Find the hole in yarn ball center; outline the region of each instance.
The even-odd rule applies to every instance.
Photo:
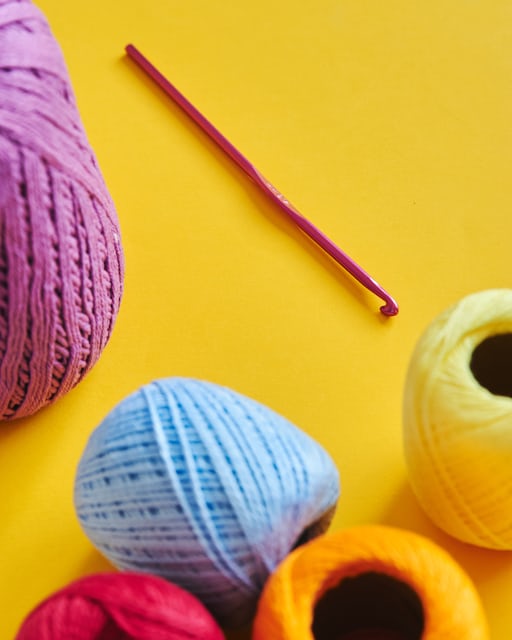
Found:
[[[421,640],[424,628],[424,613],[420,598],[410,586],[399,580],[387,575],[375,572],[369,572],[352,577],[345,578],[335,587],[329,590],[320,598],[315,607],[312,628],[314,640]]]
[[[472,354],[470,364],[470,368],[474,377],[480,385],[495,395],[507,396],[512,397],[512,333],[504,333],[490,336],[477,345]]]

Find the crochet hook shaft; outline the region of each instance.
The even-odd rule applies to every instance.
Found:
[[[161,72],[156,69],[142,53],[130,43],[125,49],[128,56],[155,82],[251,179],[294,223],[311,239],[367,289],[383,300],[385,304],[380,307],[380,311],[387,316],[395,316],[398,312],[398,306],[395,300],[361,267],[323,233],[300,213],[247,159],[182,95]]]

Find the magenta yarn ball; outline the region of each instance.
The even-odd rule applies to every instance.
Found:
[[[24,620],[14,640],[224,640],[224,634],[213,618],[201,603],[188,592],[156,576],[128,572],[94,574],[75,581],[50,596],[36,607]]]
[[[110,336],[120,304],[123,278],[123,259],[117,215],[83,128],[63,56],[44,15],[28,0],[0,0],[0,419],[6,420],[29,415],[60,397],[78,383],[98,359]]]

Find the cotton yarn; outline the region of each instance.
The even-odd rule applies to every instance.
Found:
[[[109,338],[120,304],[123,276],[123,259],[116,213],[83,128],[62,54],[44,15],[28,0],[0,0],[0,419],[6,420],[29,415],[60,397],[78,383],[97,360]]]
[[[419,339],[410,362],[404,389],[404,448],[412,488],[426,512],[438,526],[458,539],[480,546],[497,549],[512,550],[512,289],[495,289],[475,293],[462,299],[434,320]]]
[[[208,382],[184,378],[167,378],[143,386],[116,406],[91,435],[78,467],[75,484],[75,507],[81,526],[94,545],[117,567],[160,575],[195,594],[225,627],[244,625],[252,616],[262,588],[268,576],[293,547],[325,530],[340,494],[338,472],[330,457],[319,444],[271,409],[230,389]]]
[[[108,640],[223,640],[224,635],[210,614],[198,600],[182,589],[158,577],[134,573],[104,573],[85,577],[74,582],[49,597],[31,612],[24,621],[14,640]]]
[[[379,525],[370,525],[350,528],[321,536],[292,552],[279,566],[265,586],[254,623],[253,640],[378,640],[489,640],[487,624],[479,597],[469,577],[448,553],[423,536],[405,530]]]

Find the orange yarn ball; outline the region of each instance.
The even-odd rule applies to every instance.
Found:
[[[253,640],[397,640],[488,640],[487,622],[477,593],[470,579],[450,555],[426,538],[404,530],[375,525],[358,527],[322,536],[295,550],[280,564],[265,586],[255,619]]]

